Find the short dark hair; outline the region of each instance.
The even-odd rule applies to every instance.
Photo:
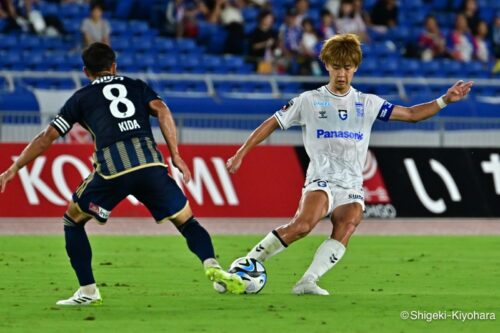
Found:
[[[108,45],[100,42],[96,42],[89,45],[82,53],[82,58],[84,65],[88,71],[94,74],[103,71],[111,69],[112,64],[116,62],[116,57],[115,53],[112,48]]]

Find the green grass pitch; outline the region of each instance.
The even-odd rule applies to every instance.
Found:
[[[65,255],[63,236],[1,236],[0,244],[0,332],[218,332],[293,332],[500,332],[500,320],[433,320],[401,320],[401,311],[434,312],[438,311],[491,312],[500,318],[500,237],[354,237],[342,261],[321,280],[320,284],[334,294],[328,297],[295,296],[290,293],[292,286],[307,267],[316,248],[322,241],[321,237],[311,236],[291,246],[288,250],[266,262],[269,283],[259,295],[220,295],[214,292],[195,256],[188,251],[182,238],[169,236],[134,237],[116,236],[90,236],[94,255],[94,270],[104,301],[102,307],[62,308],[54,304],[59,299],[69,297],[77,289],[76,279]],[[235,258],[244,255],[260,236],[215,236],[214,243],[222,264],[226,266]]]

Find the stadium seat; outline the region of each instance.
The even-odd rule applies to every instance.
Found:
[[[278,82],[278,87],[281,93],[285,94],[289,94],[298,93],[301,91],[301,84],[297,82]]]
[[[199,49],[194,40],[190,39],[178,39],[176,42],[176,47],[180,52],[181,53],[199,53]]]
[[[128,29],[129,33],[131,33],[135,35],[144,35],[148,33],[149,29],[149,27],[147,23],[142,21],[133,20],[128,23]]]
[[[5,50],[11,49],[13,48],[17,48],[18,42],[18,40],[16,36],[14,35],[0,35],[0,49]]]
[[[175,44],[174,40],[167,38],[158,37],[157,39],[156,37],[153,43],[153,46],[158,52],[163,53],[170,52],[168,53],[175,52],[176,52]]]
[[[3,76],[0,76],[0,92],[6,91],[8,90],[8,86],[7,81]]]
[[[133,52],[135,49],[135,51],[142,52],[149,52],[153,48],[153,44],[152,39],[146,36],[142,36],[140,37],[134,37],[131,39],[130,48],[133,49],[129,51]]]
[[[421,67],[421,61],[414,59],[403,59],[400,65],[400,72],[403,76],[410,77],[414,77],[421,76],[423,75]]]

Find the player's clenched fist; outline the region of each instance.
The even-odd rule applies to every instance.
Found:
[[[242,162],[242,157],[241,159],[238,155],[234,155],[234,156],[228,159],[226,163],[226,167],[229,172],[233,174],[237,172],[237,171],[240,167]]]

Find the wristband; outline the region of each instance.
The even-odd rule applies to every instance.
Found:
[[[437,103],[440,109],[442,109],[447,106],[447,103],[444,101],[443,96],[440,96],[437,100],[436,98],[436,103]]]

